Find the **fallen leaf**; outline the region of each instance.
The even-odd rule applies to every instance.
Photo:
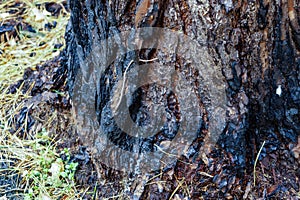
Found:
[[[38,9],[37,8],[33,8],[32,10],[33,14],[35,17],[35,21],[41,21],[45,19],[45,15]]]
[[[1,19],[5,19],[11,15],[8,13],[0,13],[0,17]],[[0,199],[1,200],[1,197]]]
[[[50,200],[52,199],[48,196],[44,194],[41,194],[40,197],[41,200]]]

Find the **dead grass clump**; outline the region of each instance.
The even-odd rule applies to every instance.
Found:
[[[4,198],[47,199],[79,199],[78,192],[75,187],[74,174],[78,164],[71,162],[69,150],[65,149],[58,153],[56,146],[56,140],[50,137],[52,131],[56,129],[49,129],[55,118],[56,112],[49,112],[47,118],[43,123],[43,127],[29,131],[28,125],[29,112],[24,112],[21,126],[16,127],[16,118],[24,108],[26,102],[31,98],[30,91],[24,92],[21,85],[14,94],[10,94],[8,87],[22,77],[24,70],[29,67],[35,70],[36,65],[40,64],[58,55],[60,50],[64,47],[64,36],[65,28],[69,18],[69,14],[63,5],[65,1],[59,0],[51,1],[53,9],[47,10],[46,3],[51,3],[45,0],[27,0],[19,1],[7,0],[0,3],[0,26],[4,27],[9,27],[5,33],[2,32],[0,36],[0,198]],[[65,159],[60,159],[63,154]]]

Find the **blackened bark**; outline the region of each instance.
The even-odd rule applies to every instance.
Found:
[[[215,22],[213,30],[210,33],[210,43],[211,47],[216,49],[218,55],[215,59],[222,63],[224,75],[228,84],[227,94],[230,102],[233,115],[239,116],[230,122],[228,127],[230,134],[237,132],[239,140],[244,148],[248,145],[249,152],[253,154],[257,152],[253,148],[253,144],[260,145],[264,140],[268,141],[272,139],[287,143],[291,141],[296,142],[299,132],[299,80],[299,45],[296,38],[298,34],[294,31],[294,26],[288,15],[288,2],[284,1],[277,2],[273,1],[261,1],[257,2],[237,1],[233,7],[226,8],[225,4],[221,9],[218,4],[212,7],[212,21]],[[231,143],[223,142],[229,144],[228,149],[234,150],[235,138]],[[246,152],[237,153],[241,148],[237,147],[235,154],[244,156]],[[276,89],[281,87],[282,91],[281,95],[276,94]],[[230,140],[231,136],[225,136],[226,141]],[[267,146],[275,145],[267,142]],[[244,129],[240,132],[239,133],[239,129]],[[255,144],[252,139],[256,140]],[[299,2],[295,2],[297,6]],[[238,164],[246,164],[242,162]]]
[[[266,141],[265,149],[266,153],[271,153],[277,150],[282,144],[287,145],[291,142],[296,144],[300,131],[300,36],[299,23],[300,17],[299,0],[284,0],[270,1],[266,0],[248,1],[241,0],[235,1],[152,1],[143,0],[138,2],[132,1],[85,1],[73,0],[69,2],[71,11],[71,19],[66,34],[67,48],[66,48],[69,90],[71,95],[76,74],[80,66],[79,61],[88,57],[91,50],[92,45],[104,39],[117,32],[128,30],[139,27],[150,26],[166,27],[175,30],[179,30],[202,43],[202,38],[208,38],[205,42],[216,65],[221,68],[226,84],[226,92],[228,100],[227,124],[218,144],[230,154],[232,159],[228,161],[230,166],[242,176],[247,168],[251,173],[255,157],[262,142]],[[100,115],[112,94],[113,80],[109,87],[104,86],[106,79],[102,77],[100,82],[102,86],[98,92],[96,109]],[[116,76],[122,76],[130,59],[125,57],[123,62],[116,66]],[[200,134],[206,134],[209,121],[204,116],[202,120],[203,125]],[[155,4],[153,14],[147,15],[148,10],[140,7]],[[143,16],[153,16],[147,19]],[[87,141],[87,145],[94,144]]]

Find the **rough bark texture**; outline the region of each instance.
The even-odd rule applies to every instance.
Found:
[[[246,187],[253,169],[254,160],[263,141],[267,141],[261,155],[272,154],[282,148],[291,154],[291,143],[296,144],[300,131],[300,32],[299,25],[300,15],[299,0],[258,0],[254,1],[238,0],[203,1],[199,0],[173,1],[119,1],[115,0],[109,1],[85,1],[73,0],[69,2],[71,11],[71,19],[66,34],[67,47],[65,52],[67,57],[65,66],[68,71],[68,80],[69,90],[72,95],[73,84],[80,66],[78,60],[88,58],[92,45],[114,33],[139,27],[152,26],[166,27],[175,30],[179,30],[201,43],[203,38],[207,38],[205,42],[216,65],[221,68],[226,84],[227,106],[228,110],[226,126],[216,148],[211,155],[207,155],[210,165],[206,166],[200,158],[197,169],[188,169],[179,162],[174,169],[171,180],[175,183],[174,177],[184,177],[194,185],[189,187],[192,199],[201,196],[214,198],[218,197],[241,198],[245,193]],[[105,86],[105,78],[101,78],[96,107],[100,114],[109,100],[115,82],[112,78],[109,86]],[[177,185],[165,185],[164,189],[154,188],[150,185],[145,188],[142,198],[165,199],[170,197]],[[196,152],[200,148],[207,130],[209,120],[205,113],[202,119],[203,126],[199,132],[200,136],[193,145]],[[124,56],[124,61],[111,67],[109,73],[121,78],[130,59]],[[204,181],[206,176],[195,175],[200,171],[206,171],[213,174],[212,186]],[[146,59],[153,58],[155,52],[140,55]],[[256,195],[262,197],[267,192],[257,189]],[[293,181],[297,181],[299,177],[295,171],[292,177]],[[182,195],[186,194],[184,189],[179,189],[178,194]],[[291,163],[297,165],[297,160],[291,158]],[[179,66],[185,61],[175,60]],[[162,175],[161,179],[173,182]],[[293,186],[295,191],[299,190],[299,186]],[[215,188],[214,193],[212,189],[202,189],[208,187]],[[153,6],[151,13],[147,8]],[[280,182],[286,187],[293,187]],[[282,94],[277,93],[281,87]],[[94,145],[91,141],[86,145]],[[236,189],[239,184],[243,187]],[[203,97],[199,97],[203,103]],[[81,51],[80,56],[77,49]],[[160,194],[160,190],[165,191]]]

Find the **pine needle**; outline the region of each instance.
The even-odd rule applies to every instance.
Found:
[[[254,168],[253,172],[254,178],[254,187],[256,183],[256,168],[257,162],[261,153],[262,150],[265,144],[265,141],[264,141],[259,151],[254,164]]]

